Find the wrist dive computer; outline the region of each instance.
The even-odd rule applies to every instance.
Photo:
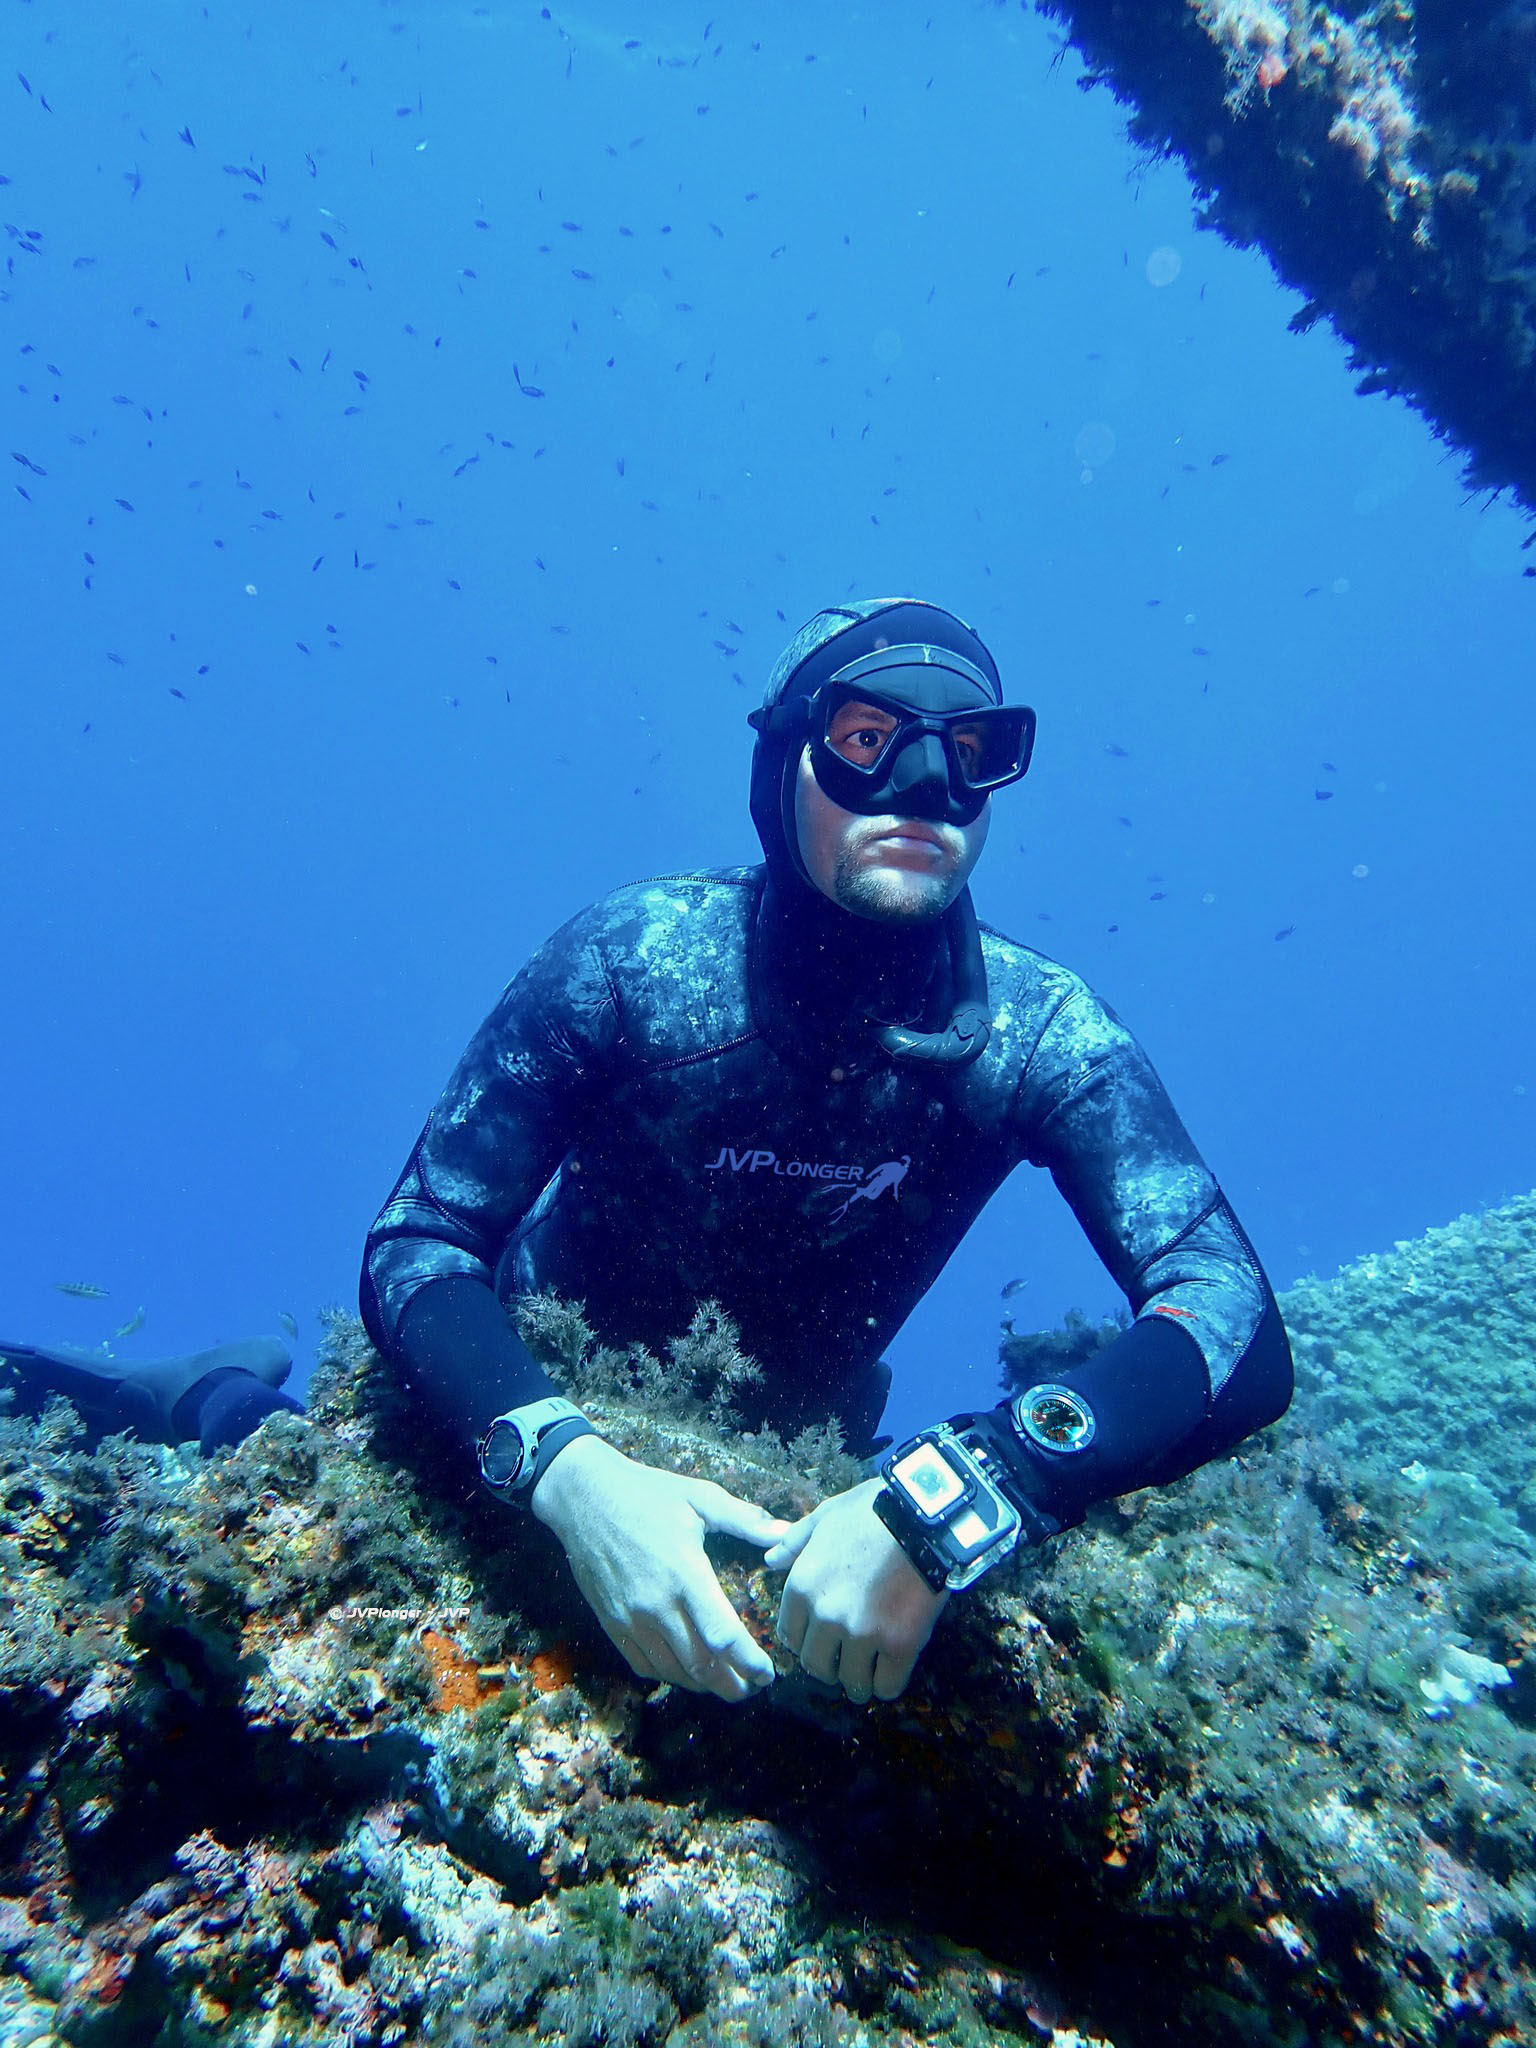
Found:
[[[505,1501],[526,1500],[557,1452],[577,1436],[598,1433],[580,1409],[564,1397],[547,1397],[495,1416],[476,1446],[481,1480],[486,1489]]]

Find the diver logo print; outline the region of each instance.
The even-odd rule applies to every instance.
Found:
[[[899,1200],[899,1187],[910,1166],[910,1155],[904,1155],[900,1161],[886,1161],[871,1171],[869,1178],[864,1185],[853,1190],[829,1220],[833,1224],[839,1222],[853,1203],[860,1200],[874,1201],[889,1188],[892,1192],[894,1200]]]
[[[737,1149],[723,1145],[716,1159],[707,1164],[705,1170],[754,1175],[764,1170],[776,1177],[845,1184],[859,1181],[863,1174],[862,1184],[850,1186],[841,1204],[827,1220],[831,1225],[841,1221],[856,1201],[877,1201],[888,1189],[898,1201],[900,1186],[910,1168],[911,1155],[884,1161],[872,1168],[828,1162],[814,1162],[796,1159],[782,1160],[771,1150],[757,1148]]]

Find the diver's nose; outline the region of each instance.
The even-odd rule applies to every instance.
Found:
[[[942,743],[936,735],[929,733],[914,738],[902,749],[893,765],[890,781],[893,813],[924,818],[939,823],[946,817],[949,805],[949,782],[948,767]]]

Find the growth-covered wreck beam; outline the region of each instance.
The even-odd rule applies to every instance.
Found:
[[[1185,162],[1200,201],[1200,219],[1239,246],[1262,246],[1282,282],[1306,295],[1293,328],[1327,318],[1348,344],[1361,391],[1400,394],[1466,457],[1465,479],[1475,490],[1510,490],[1536,514],[1536,7],[1530,0],[1383,0],[1359,6],[1310,5],[1307,0],[1035,0],[1039,10],[1060,22],[1086,65],[1084,84],[1106,83],[1131,110],[1130,131],[1138,145]]]

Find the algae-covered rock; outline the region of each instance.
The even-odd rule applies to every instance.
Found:
[[[1477,489],[1512,489],[1528,512],[1536,510],[1536,265],[1530,221],[1536,201],[1536,28],[1529,5],[1500,0],[1168,0],[1035,0],[1038,8],[1061,22],[1085,63],[1085,84],[1104,82],[1131,108],[1130,134],[1144,150],[1182,160],[1200,203],[1200,219],[1240,247],[1261,246],[1282,282],[1304,294],[1293,328],[1326,318],[1348,345],[1361,390],[1400,394],[1466,456],[1467,482]]]
[[[68,1409],[0,1422],[0,2016],[77,2043],[876,2043],[1477,2043],[1536,2034],[1531,1840],[1536,1818],[1536,1587],[1517,1429],[1536,1385],[1528,1332],[1536,1201],[1462,1221],[1285,1298],[1301,1379],[1292,1415],[1237,1455],[1166,1491],[1132,1497],[950,1604],[903,1700],[858,1710],[793,1672],[743,1707],[636,1683],[588,1616],[547,1533],[482,1498],[431,1446],[355,1322],[335,1317],[307,1417],[280,1416],[214,1460],[112,1438],[88,1451]],[[574,1304],[525,1303],[524,1332],[624,1448],[796,1514],[856,1474],[825,1431],[791,1445],[729,1433],[728,1400],[753,1370],[709,1304],[665,1358],[601,1350]],[[770,1648],[779,1583],[751,1549],[724,1542],[713,1553],[726,1589]],[[1081,1318],[1067,1331],[1005,1340],[1008,1374],[1097,1341]]]
[[[1358,1468],[1419,1466],[1423,1475],[1409,1474],[1430,1517],[1451,1497],[1462,1503],[1454,1512],[1480,1517],[1507,1537],[1510,1515],[1536,1534],[1536,1199],[1528,1195],[1480,1215],[1469,1215],[1357,1262],[1330,1281],[1304,1280],[1288,1294],[1285,1305],[1308,1415]],[[1362,1400],[1362,1384],[1376,1397]]]

